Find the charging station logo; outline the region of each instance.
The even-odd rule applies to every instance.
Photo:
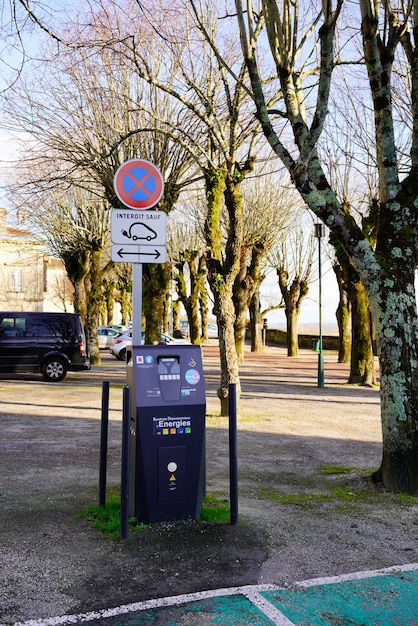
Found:
[[[194,369],[188,369],[185,374],[185,378],[188,384],[195,385],[200,381],[200,374],[198,370]]]
[[[168,418],[153,417],[153,434],[158,436],[181,435],[191,434],[192,430],[192,421],[190,417],[180,417],[176,418],[166,417]]]

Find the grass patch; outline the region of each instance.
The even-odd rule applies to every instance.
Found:
[[[107,498],[106,505],[102,507],[98,505],[85,508],[79,516],[91,522],[92,528],[96,528],[108,538],[113,540],[120,538],[120,495],[112,494]],[[134,518],[128,520],[128,529],[133,532],[137,532],[147,527],[145,524],[138,524],[136,519]]]
[[[319,474],[324,476],[333,475],[342,475],[352,473],[350,472],[355,471],[359,468],[348,466],[333,465],[331,464],[329,465],[320,465],[318,468]]]
[[[114,540],[120,538],[120,496],[117,492],[117,488],[111,490],[108,496],[104,508],[98,505],[85,507],[78,517],[88,520],[93,528],[97,529],[109,539]],[[203,502],[202,511],[197,521],[213,524],[220,524],[229,523],[230,519],[230,512],[229,503],[224,499],[220,499],[213,496],[206,496]],[[138,521],[135,517],[128,520],[128,532],[134,533],[139,532],[148,527],[148,525]]]
[[[407,493],[399,493],[395,495],[397,503],[407,506],[417,506],[418,504],[418,496],[414,496]]]
[[[206,522],[212,524],[222,524],[229,523],[230,519],[230,509],[228,501],[224,499],[219,499],[213,496],[205,496],[203,503],[201,514],[198,519],[199,522]]]
[[[333,494],[318,493],[310,493],[288,494],[271,489],[265,489],[261,488],[258,493],[258,497],[261,499],[273,501],[279,504],[288,505],[286,504],[295,505],[308,506],[317,502],[330,502],[334,500]]]

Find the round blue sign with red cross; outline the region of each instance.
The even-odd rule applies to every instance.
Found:
[[[114,189],[117,196],[123,204],[129,208],[143,210],[149,209],[158,203],[162,196],[164,189],[164,182],[161,172],[151,163],[145,160],[137,159],[132,159],[122,164],[118,169],[114,177]]]

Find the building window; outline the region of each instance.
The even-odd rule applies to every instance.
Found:
[[[13,292],[22,292],[22,270],[20,269],[14,269],[16,270],[11,270],[10,275],[10,290]]]

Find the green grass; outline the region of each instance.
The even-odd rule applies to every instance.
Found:
[[[202,512],[198,519],[199,522],[206,522],[212,524],[222,524],[229,523],[230,519],[230,509],[229,504],[226,500],[217,498],[213,496],[205,496],[203,503]]]
[[[331,475],[335,475],[348,474],[359,469],[351,466],[346,466],[334,465],[330,465],[321,465],[318,467],[320,475],[326,476]]]
[[[402,504],[406,506],[417,506],[418,504],[418,496],[414,496],[407,493],[399,493],[397,494],[396,495],[396,499],[399,504]]]
[[[110,540],[114,540],[120,538],[120,496],[117,492],[117,489],[111,489],[109,493],[104,508],[98,505],[85,507],[79,516],[80,517],[89,521],[92,527],[98,530]],[[202,511],[197,521],[213,524],[220,524],[229,523],[230,519],[230,511],[228,502],[224,499],[220,499],[214,496],[205,496],[203,503]],[[135,518],[130,518],[128,522],[128,533],[140,532],[149,526],[138,522]]]
[[[86,507],[79,516],[91,522],[91,526],[97,529],[109,539],[116,539],[120,537],[120,496],[112,493],[107,499],[104,508],[98,505],[94,506]],[[129,530],[133,532],[137,532],[147,527],[145,524],[138,524],[136,520],[133,518],[128,521]]]
[[[322,503],[330,503],[341,512],[356,514],[360,510],[359,505],[366,504],[383,505],[387,503],[397,504],[405,506],[418,506],[418,497],[403,493],[394,494],[373,486],[367,478],[371,472],[370,468],[358,468],[350,466],[331,465],[319,465],[318,470],[319,476],[324,477],[321,481],[312,477],[309,481],[300,480],[296,481],[289,478],[288,484],[299,488],[297,493],[290,494],[271,487],[261,487],[257,492],[256,497],[283,505],[295,505],[315,510],[315,505]]]
[[[316,503],[321,502],[331,502],[335,499],[333,495],[319,492],[291,494],[285,493],[272,489],[261,488],[258,492],[258,496],[260,499],[273,501],[283,505],[290,505],[311,506]]]

